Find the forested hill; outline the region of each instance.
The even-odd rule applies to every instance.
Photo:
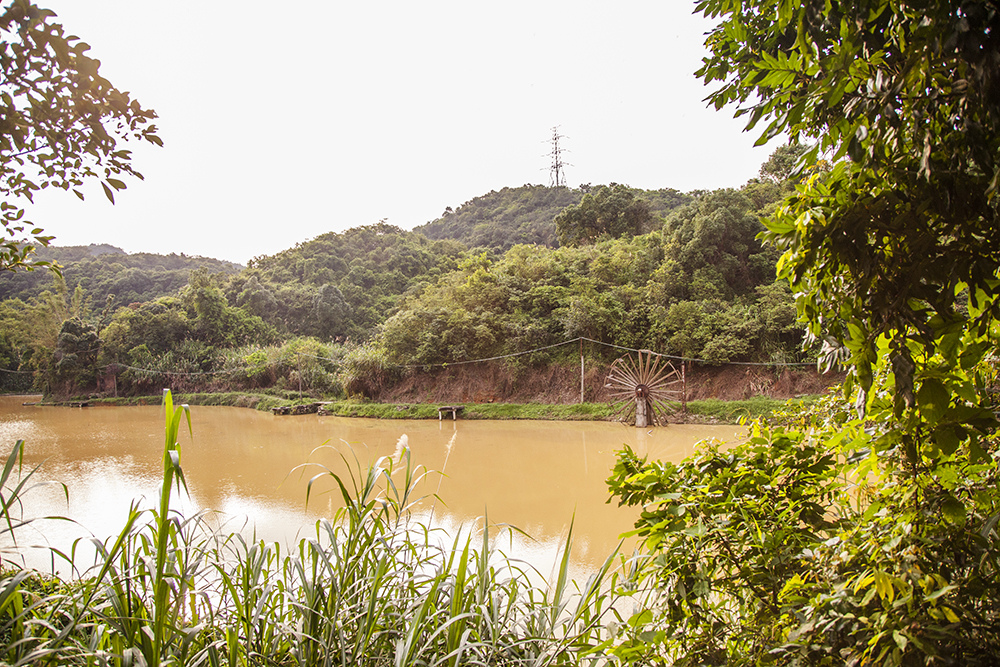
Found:
[[[518,244],[536,244],[553,247],[558,245],[554,219],[565,207],[578,205],[586,193],[593,189],[588,184],[576,189],[527,184],[516,188],[506,187],[472,199],[455,210],[447,208],[442,217],[413,229],[433,240],[452,239],[461,241],[470,248],[483,247],[504,251]],[[636,196],[646,200],[654,217],[662,217],[677,207],[691,200],[690,196],[668,188],[658,190],[634,190]]]
[[[235,274],[244,267],[231,262],[204,257],[173,254],[165,255],[146,253],[129,254],[119,248],[106,244],[93,244],[86,246],[49,246],[38,251],[39,258],[56,262],[61,265],[67,288],[72,292],[78,286],[82,286],[93,303],[105,303],[108,295],[115,294],[115,304],[120,305],[149,301],[175,292],[187,284],[190,271],[203,268],[212,273]],[[54,278],[46,269],[27,272],[6,272],[0,276],[0,300],[15,298],[27,300],[50,288]]]
[[[251,260],[249,269],[227,261],[182,254],[129,253],[112,245],[49,246],[38,251],[39,258],[61,264],[66,289],[71,293],[81,286],[92,304],[105,304],[112,294],[115,307],[146,302],[174,294],[188,284],[190,271],[198,269],[234,277],[225,290],[231,302],[252,300],[258,308],[246,306],[283,331],[298,334],[351,336],[366,339],[394,308],[398,297],[416,286],[428,284],[457,266],[458,256],[467,248],[488,248],[501,253],[521,243],[557,247],[555,217],[568,207],[578,205],[586,194],[600,188],[585,185],[578,188],[526,185],[487,193],[410,232],[381,223],[340,233],[330,232],[295,247]],[[5,273],[0,276],[0,301],[17,298],[25,302],[53,288],[53,276],[46,270]],[[654,219],[658,219],[691,200],[692,196],[671,189],[630,191],[647,203]],[[314,301],[321,290],[336,303],[331,312],[342,322],[339,326],[320,326]],[[269,296],[279,297],[275,309]]]
[[[376,393],[358,378],[391,378],[394,368],[500,356],[546,347],[582,336],[613,345],[721,363],[736,362],[772,363],[799,362],[812,353],[800,350],[802,336],[789,286],[775,278],[776,249],[760,246],[761,214],[796,186],[774,158],[744,188],[682,194],[673,190],[643,191],[616,184],[573,189],[526,186],[485,194],[445,217],[461,222],[449,232],[463,238],[430,239],[420,231],[406,231],[384,222],[322,235],[272,255],[256,257],[244,269],[228,262],[181,255],[128,254],[109,245],[46,249],[44,257],[62,263],[65,281],[47,271],[0,274],[0,371],[0,388],[22,391],[33,387],[64,395],[107,390],[105,374],[112,372],[115,392],[141,393],[184,380],[188,389],[305,386],[322,394]],[[775,152],[778,159],[801,151],[789,147]],[[518,238],[533,227],[546,236]],[[532,355],[533,364],[556,358]]]
[[[283,333],[314,336],[327,340],[336,338],[358,340],[370,337],[378,325],[393,312],[402,296],[409,292],[417,292],[457,268],[459,257],[466,249],[463,244],[449,240],[432,241],[422,235],[381,222],[374,225],[327,233],[274,255],[255,258],[246,271],[233,278],[224,288],[230,302],[260,317]]]

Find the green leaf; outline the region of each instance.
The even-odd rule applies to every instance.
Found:
[[[959,361],[960,365],[963,370],[969,370],[981,361],[984,355],[992,346],[987,341],[978,341],[965,347],[959,356]]]
[[[927,601],[932,601],[950,592],[958,589],[958,586],[952,585],[947,585],[940,588],[928,595],[926,595],[924,599]]]
[[[648,624],[653,621],[653,613],[649,609],[645,609],[633,615],[627,621],[628,625],[633,628],[637,628]]]
[[[961,438],[953,425],[943,425],[934,430],[933,435],[933,440],[943,454],[949,455],[955,452],[964,436]]]
[[[960,331],[945,334],[941,339],[939,345],[939,349],[944,357],[952,364],[956,357],[962,335]]]
[[[964,526],[966,522],[966,510],[964,504],[949,493],[944,498],[941,505],[942,513],[947,521],[955,525]]]
[[[970,462],[973,464],[979,463],[988,459],[988,456],[986,452],[982,447],[977,436],[972,436],[970,440],[969,448],[970,452]]]
[[[924,380],[917,394],[917,403],[921,413],[928,422],[936,422],[940,420],[947,408],[950,401],[950,393],[942,382],[934,378],[929,378]]]
[[[875,571],[875,588],[881,600],[892,603],[895,596],[895,590],[890,576],[884,572],[880,571]]]
[[[686,535],[694,537],[701,537],[707,534],[707,529],[700,517],[697,524],[686,529],[680,532]]]

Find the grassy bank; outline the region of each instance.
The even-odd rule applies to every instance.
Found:
[[[222,392],[220,393],[179,393],[173,394],[178,402],[193,405],[238,407],[269,411],[276,407],[315,402],[315,398],[308,398],[298,399],[296,394],[290,392],[285,394],[263,394],[240,392]],[[124,397],[91,399],[89,403],[93,405],[113,405],[126,406],[159,405],[163,402],[161,396],[136,396],[132,397]]]
[[[613,411],[608,403],[559,404],[465,403],[459,418],[473,419],[507,420],[514,419],[584,421],[601,421],[611,419]],[[696,423],[738,423],[742,419],[750,419],[765,416],[785,406],[789,401],[764,397],[755,397],[747,400],[727,401],[712,399],[688,402],[686,413],[678,411],[674,421]],[[348,400],[327,402],[323,406],[325,413],[337,416],[385,419],[438,419],[438,404],[402,404]],[[268,411],[277,407],[317,402],[316,398],[299,398],[293,392],[288,395],[233,393],[208,393],[176,394],[176,400],[191,405],[232,406]],[[161,399],[157,396],[138,397],[94,400],[93,404],[139,405],[158,405]],[[812,402],[812,398],[791,399],[794,403]]]

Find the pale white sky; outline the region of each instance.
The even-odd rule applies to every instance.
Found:
[[[594,2],[530,0],[482,3],[465,0],[261,2],[257,0],[40,0],[57,13],[67,29],[90,44],[104,76],[158,112],[164,149],[134,145],[136,165],[146,181],[131,181],[112,207],[94,182],[84,203],[61,191],[49,193],[28,213],[63,245],[110,243],[131,252],[188,253],[245,263],[254,256],[275,253],[323,233],[386,220],[407,230],[475,197],[506,186],[548,182],[550,127],[560,126],[570,186],[616,182],[647,189],[670,187],[683,191],[741,185],[755,174],[774,147],[751,148],[757,135],[745,133],[730,111],[714,112],[702,100],[708,92],[692,74],[700,64],[707,21],[691,14],[695,3],[684,0]]]

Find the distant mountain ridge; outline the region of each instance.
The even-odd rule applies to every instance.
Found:
[[[578,205],[586,193],[593,188],[588,184],[574,189],[563,186],[555,187],[527,184],[516,188],[506,187],[472,199],[454,210],[449,207],[440,218],[412,229],[434,240],[452,239],[460,241],[471,248],[482,247],[494,249],[502,252],[517,244],[535,244],[553,247],[558,245],[554,219],[565,207]],[[634,189],[636,196],[647,201],[654,216],[660,218],[679,206],[693,200],[691,196],[669,188],[657,190]]]
[[[35,253],[41,258],[59,261],[62,264],[69,262],[80,261],[87,258],[108,254],[127,255],[128,253],[122,249],[106,243],[92,243],[85,246],[59,246],[55,245],[39,248]]]
[[[109,295],[113,294],[117,305],[149,301],[175,292],[187,284],[189,271],[203,267],[212,273],[234,274],[243,269],[241,265],[228,261],[182,254],[127,253],[120,248],[109,244],[91,244],[75,246],[51,246],[37,250],[38,257],[60,263],[69,291],[82,284],[94,303],[104,303]],[[6,273],[0,276],[0,299],[18,298],[25,300],[36,296],[53,285],[52,275],[43,269],[27,272]]]

